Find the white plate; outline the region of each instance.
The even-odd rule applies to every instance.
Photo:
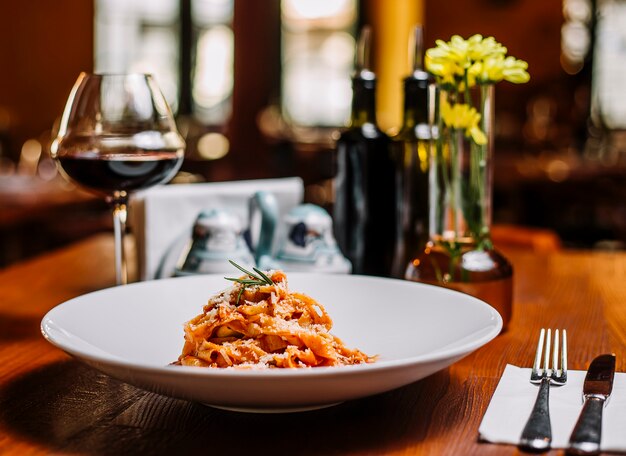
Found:
[[[298,369],[242,370],[185,367],[167,365],[177,359],[183,347],[183,323],[200,313],[209,296],[229,286],[220,274],[159,280],[106,289],[75,298],[52,309],[43,319],[41,326],[44,337],[53,344],[97,369],[128,383],[163,394],[236,410],[273,411],[305,410],[380,393],[414,382],[450,365],[494,338],[501,331],[502,319],[492,307],[473,297],[442,288],[405,281],[352,275],[331,275],[289,273],[289,289],[308,294],[324,306],[335,323],[331,331],[349,346],[380,357],[375,363],[363,365]]]

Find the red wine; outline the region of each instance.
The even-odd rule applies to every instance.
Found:
[[[139,154],[130,154],[118,153],[114,154],[92,155],[84,153],[57,156],[57,159],[64,173],[76,183],[93,191],[107,195],[111,194],[116,191],[123,191],[130,192],[150,187],[171,179],[182,163],[182,154],[171,151],[157,151],[145,152]]]

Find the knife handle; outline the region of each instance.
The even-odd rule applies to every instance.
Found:
[[[549,412],[549,398],[550,380],[548,377],[544,377],[541,382],[536,400],[532,411],[520,437],[520,447],[529,451],[547,451],[551,446],[552,439],[551,426]]]
[[[569,453],[582,455],[599,454],[600,450],[602,423],[603,408],[605,403],[605,398],[596,396],[586,396],[584,404],[581,413],[571,435],[568,448]]]

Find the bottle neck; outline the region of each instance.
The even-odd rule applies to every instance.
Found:
[[[353,78],[353,97],[352,102],[351,125],[353,127],[359,127],[367,123],[376,124],[375,80],[367,80],[359,78]]]
[[[428,124],[428,89],[429,81],[418,79],[411,77],[404,79],[404,103],[403,128],[410,128],[420,124]]]

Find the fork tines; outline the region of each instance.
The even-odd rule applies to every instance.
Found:
[[[548,375],[549,359],[549,355],[551,343],[551,329],[546,330],[542,327],[539,337],[532,370],[532,374],[538,382],[541,377]],[[541,361],[544,356],[544,341],[545,343],[545,357],[543,363],[543,369]]]
[[[543,376],[550,377],[557,381],[561,381],[567,373],[567,334],[566,330],[559,331],[557,328],[554,332],[554,342],[552,342],[552,330],[541,328],[532,370],[533,377],[533,381],[539,382]],[[552,353],[552,364],[550,364],[550,356]]]
[[[567,371],[567,334],[566,330],[562,329],[562,347],[559,351],[559,329],[555,330],[552,369],[552,380],[556,383],[563,383],[566,381]]]

